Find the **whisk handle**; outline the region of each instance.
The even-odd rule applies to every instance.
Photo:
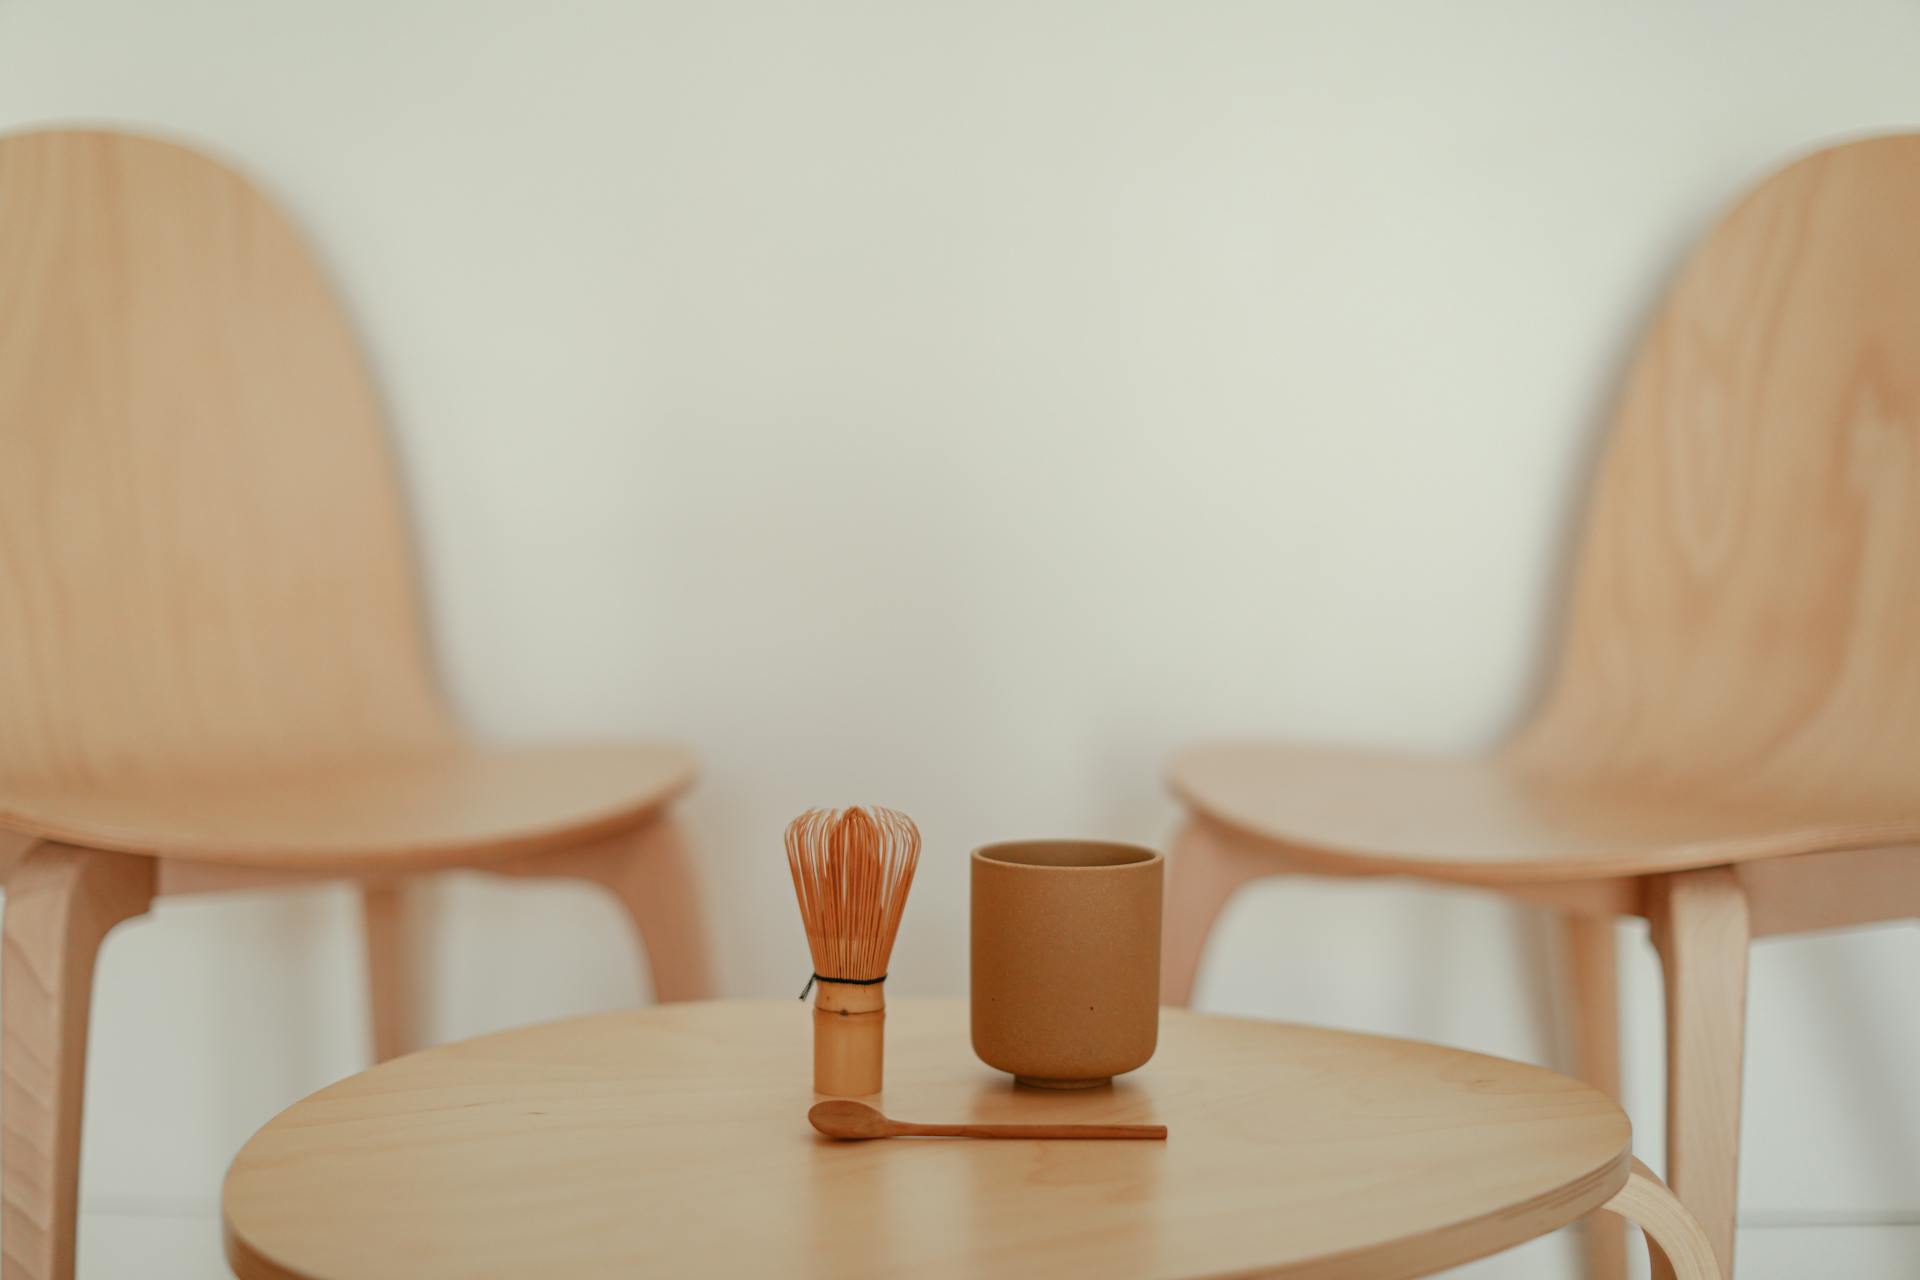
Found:
[[[883,1084],[884,1034],[884,982],[862,986],[821,980],[815,988],[814,1025],[814,1088],[817,1093],[842,1097],[862,1097],[880,1092]]]

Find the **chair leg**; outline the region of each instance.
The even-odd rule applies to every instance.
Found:
[[[411,927],[404,884],[396,882],[370,882],[362,885],[362,912],[366,954],[373,1051],[375,1062],[383,1062],[419,1048],[418,1003],[420,989],[417,942]]]
[[[4,915],[3,1024],[0,1028],[0,1092],[4,1092],[5,1126],[0,1142],[0,1275],[7,1280],[71,1280],[74,1274],[81,1122],[92,981],[98,949],[106,934],[120,921],[145,913],[152,899],[156,874],[152,859],[47,843],[34,846],[8,877]]]
[[[1620,1095],[1619,1013],[1614,919],[1568,912],[1562,914],[1563,940],[1574,1021],[1573,1044],[1577,1076],[1617,1100]],[[1590,1216],[1582,1226],[1586,1280],[1624,1280],[1626,1273],[1626,1236],[1623,1222],[1615,1215]]]
[[[1663,963],[1666,996],[1667,1070],[1667,1177],[1674,1192],[1702,1226],[1726,1275],[1732,1276],[1737,1198],[1738,1156],[1750,925],[1745,895],[1732,868],[1718,867],[1667,875],[1656,882],[1652,904],[1653,937]]]
[[[1245,882],[1280,870],[1277,859],[1264,857],[1255,845],[1199,818],[1189,818],[1177,839],[1168,865],[1163,925],[1162,983],[1161,1000],[1164,1005],[1184,1007],[1190,1003],[1205,945],[1224,906]]]
[[[714,993],[710,954],[694,868],[678,823],[671,815],[664,815],[632,836],[622,856],[610,863],[602,882],[618,897],[630,917],[649,963],[657,1003],[707,999]]]
[[[603,886],[619,900],[632,922],[651,969],[656,1001],[669,1002],[705,999],[714,994],[709,952],[693,866],[674,817],[664,814],[634,833],[590,846],[493,863],[476,868],[493,874],[521,877],[566,877],[588,880]]]
[[[1593,1217],[1617,1221],[1616,1214],[1640,1227],[1646,1237],[1653,1280],[1723,1280],[1725,1273],[1704,1230],[1675,1195],[1636,1158],[1626,1186]]]

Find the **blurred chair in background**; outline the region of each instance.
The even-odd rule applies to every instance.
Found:
[[[376,1052],[382,1059],[413,1046],[413,979],[400,885],[416,874],[456,868],[590,879],[615,893],[640,931],[659,1000],[704,997],[711,986],[691,868],[668,808],[695,772],[686,751],[662,745],[525,750],[484,747],[462,735],[431,675],[406,521],[376,397],[349,328],[298,233],[247,181],[197,153],[156,141],[101,132],[38,132],[0,139],[0,845],[10,845],[4,920],[4,1253],[8,1278],[72,1275],[82,1091],[93,960],[104,934],[161,895],[346,877],[362,881]]]
[[[1714,229],[1676,283],[1633,367],[1590,502],[1560,663],[1537,715],[1503,748],[1483,758],[1430,758],[1279,745],[1205,745],[1177,756],[1170,781],[1191,812],[1170,864],[1164,998],[1187,1003],[1206,938],[1226,900],[1246,880],[1276,873],[1415,876],[1488,888],[1563,909],[1581,1069],[1592,1084],[1619,1091],[1614,917],[1647,916],[1663,966],[1667,1003],[1668,1182],[1702,1223],[1731,1275],[1748,949],[1751,938],[1920,915],[1920,402],[1920,135],[1843,144],[1798,162],[1763,183]],[[1621,1275],[1622,1240],[1604,1229],[1588,1235],[1590,1273]]]

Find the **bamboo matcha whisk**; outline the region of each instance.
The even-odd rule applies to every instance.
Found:
[[[920,834],[910,817],[888,809],[852,807],[844,811],[817,809],[803,814],[788,826],[785,839],[789,864],[813,960],[808,990],[814,990],[814,1088],[817,1093],[857,1097],[881,1091],[883,1072],[884,980],[920,850]]]

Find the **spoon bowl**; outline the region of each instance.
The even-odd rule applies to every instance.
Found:
[[[809,1122],[824,1135],[841,1140],[868,1140],[892,1136],[889,1119],[875,1108],[857,1101],[835,1100],[816,1103],[808,1113]]]

